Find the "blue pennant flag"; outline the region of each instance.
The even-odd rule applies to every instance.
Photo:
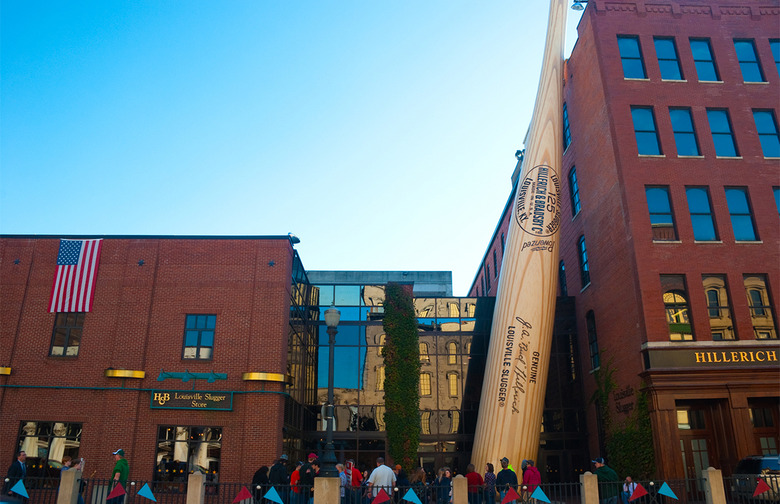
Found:
[[[268,491],[264,496],[264,498],[273,502],[280,504],[284,504],[278,493],[273,486]]]
[[[22,480],[19,480],[11,489],[11,491],[25,498],[29,499],[29,496],[24,485]]]
[[[531,496],[531,498],[539,500],[547,503],[550,504],[551,502],[541,488],[542,487],[537,487],[534,491]]]
[[[411,502],[415,504],[422,504],[419,498],[416,494],[412,489],[409,489],[405,495],[404,494],[403,500],[406,501]]]
[[[658,493],[665,496],[670,497],[676,500],[680,500],[678,498],[668,485],[665,481],[659,490]]]
[[[146,482],[138,492],[138,495],[155,502],[157,502],[150,488]]]

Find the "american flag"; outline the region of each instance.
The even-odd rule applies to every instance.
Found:
[[[91,309],[100,254],[102,239],[88,240],[71,240],[61,239],[57,260],[57,268],[53,285],[49,312],[89,312]]]

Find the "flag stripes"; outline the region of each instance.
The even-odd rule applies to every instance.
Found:
[[[91,310],[102,242],[102,239],[88,240],[68,240],[62,239],[60,243],[60,247],[57,259],[57,268],[53,284],[49,312],[87,312]]]

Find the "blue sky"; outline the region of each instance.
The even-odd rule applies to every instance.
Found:
[[[341,1],[147,1],[43,2],[32,0],[4,0],[0,6],[0,234],[275,235],[294,232],[302,241],[296,246],[307,269],[398,270],[452,270],[455,295],[465,295],[508,195],[515,151],[522,147],[535,99],[546,27],[547,5],[517,0],[473,1]],[[579,14],[570,10],[567,51],[573,46]]]

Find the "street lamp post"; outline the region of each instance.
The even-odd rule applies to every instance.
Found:
[[[326,411],[326,419],[327,423],[326,432],[326,442],[324,455],[321,464],[320,476],[327,477],[339,477],[339,473],[335,466],[337,462],[334,449],[333,441],[334,391],[334,357],[335,337],[337,333],[337,329],[340,319],[340,311],[332,304],[330,308],[325,312],[324,316],[327,328],[327,333],[329,337],[328,390],[328,395]]]

